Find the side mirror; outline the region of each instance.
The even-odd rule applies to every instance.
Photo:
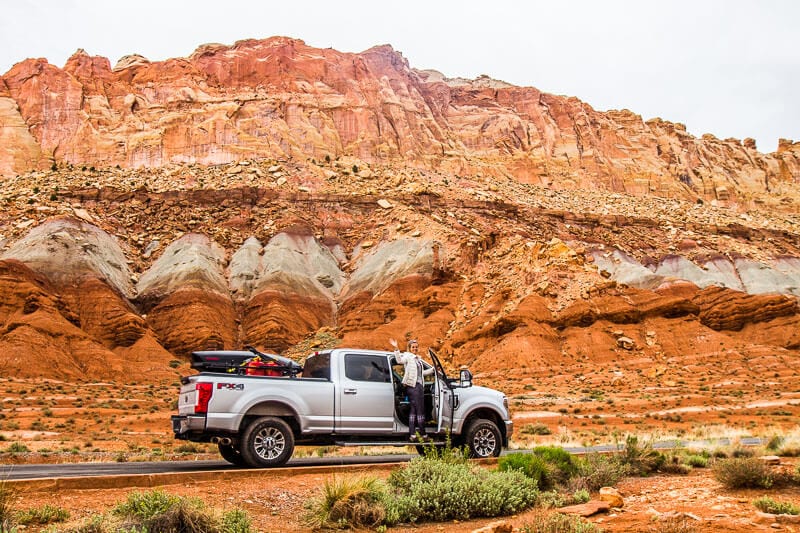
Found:
[[[473,377],[471,373],[468,369],[461,369],[459,376],[460,386],[465,388],[472,386],[472,379]]]

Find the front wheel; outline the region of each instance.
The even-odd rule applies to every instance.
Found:
[[[252,467],[273,467],[285,464],[292,455],[294,446],[294,435],[288,424],[279,418],[269,417],[263,417],[255,420],[248,426],[242,437],[241,454],[245,462]]]
[[[238,449],[231,445],[224,445],[220,443],[218,447],[219,452],[223,459],[230,463],[234,465],[243,467],[248,465],[242,456]]]
[[[465,434],[465,440],[468,447],[470,456],[474,458],[478,458],[499,457],[502,446],[502,436],[496,424],[490,420],[484,419],[477,419],[469,425]]]

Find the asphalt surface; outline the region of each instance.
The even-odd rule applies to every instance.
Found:
[[[241,470],[241,468],[221,460],[199,460],[193,461],[116,462],[37,464],[0,465],[0,480],[10,480],[76,477],[177,473],[222,471],[231,470]],[[374,464],[405,462],[418,455],[399,455],[293,458],[284,467],[330,466]]]
[[[199,460],[195,461],[116,462],[0,465],[0,480],[47,479],[61,478],[119,476],[142,474],[172,474],[206,472],[223,472],[243,469],[221,460]],[[402,454],[391,455],[361,455],[338,457],[313,457],[293,458],[285,466],[285,468],[380,464],[406,462],[418,455]],[[657,442],[653,444],[653,448],[661,450],[692,446],[705,447],[731,445],[730,439],[716,439],[707,441],[684,441],[676,440]],[[599,453],[613,453],[624,449],[624,442],[614,445],[606,445],[586,447],[563,447],[567,451],[574,454]],[[740,438],[737,443],[746,446],[754,446],[762,444],[762,440],[758,438]],[[502,453],[525,453],[531,450],[507,450]]]

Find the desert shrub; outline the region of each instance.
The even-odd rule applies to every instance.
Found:
[[[591,496],[588,490],[584,489],[579,489],[574,492],[572,496],[572,500],[574,504],[582,504],[587,502],[590,500]]]
[[[543,458],[548,463],[554,466],[558,471],[554,473],[557,481],[564,481],[575,474],[577,471],[576,460],[574,456],[561,447],[547,446],[540,446],[533,449],[533,453]]]
[[[5,532],[16,532],[15,522],[16,523],[15,513],[16,514],[15,506],[18,495],[16,490],[9,485],[4,480],[0,480],[0,531]]]
[[[688,465],[694,468],[706,468],[708,465],[708,458],[703,455],[692,454],[687,457],[686,461]]]
[[[648,531],[654,533],[694,533],[697,529],[696,525],[685,516],[675,516],[662,518],[651,525]]]
[[[785,441],[785,437],[778,435],[773,435],[768,441],[766,445],[766,450],[773,452],[777,452],[783,445]]]
[[[20,442],[12,442],[6,450],[9,453],[15,454],[18,453],[26,453],[30,451],[28,447],[24,444]]]
[[[523,510],[535,504],[538,493],[536,481],[515,470],[503,471],[488,471],[475,466],[455,454],[446,459],[423,457],[416,458],[402,468],[393,472],[387,480],[392,493],[387,502],[387,524],[391,525],[400,522],[414,522],[421,516],[434,521],[442,521],[454,519],[463,520],[480,517],[504,516]]]
[[[109,533],[113,531],[115,533],[120,530],[115,530],[113,524],[110,524],[105,515],[93,515],[81,523],[75,526],[65,528],[61,527],[57,528],[57,533]],[[127,533],[136,533],[136,528],[131,528],[123,531]]]
[[[248,533],[251,531],[252,521],[246,511],[239,509],[236,509],[226,512],[222,515],[220,523],[220,529],[221,533]]]
[[[142,521],[146,521],[157,515],[165,512],[181,500],[179,496],[169,494],[160,489],[144,492],[134,492],[128,495],[127,499],[113,508],[112,513],[119,516],[135,518]]]
[[[188,442],[190,443],[185,443],[175,447],[174,452],[182,454],[189,454],[200,453],[201,451],[198,445],[194,443]]]
[[[763,512],[773,514],[783,514],[796,515],[800,514],[800,507],[789,502],[778,502],[767,496],[763,496],[753,501],[755,507]]]
[[[557,485],[565,484],[568,479],[576,474],[578,469],[575,457],[560,447],[541,446],[533,449],[531,453],[516,453],[501,457],[498,461],[498,469],[502,471],[519,470],[527,476],[537,481],[537,486],[543,490],[547,490]]]
[[[664,455],[653,449],[651,442],[640,444],[637,436],[633,435],[628,435],[623,449],[619,455],[619,459],[621,463],[627,465],[629,469],[629,473],[634,475],[645,476],[657,470],[664,464],[665,460]]]
[[[683,475],[687,474],[691,471],[692,467],[684,462],[685,456],[679,453],[674,453],[674,452],[664,456],[665,460],[659,469],[661,472],[675,474]]]
[[[743,458],[752,457],[755,455],[755,451],[749,448],[745,448],[739,445],[732,447],[730,457],[737,458]]]
[[[498,458],[498,470],[502,472],[511,471],[519,471],[536,482],[538,487],[543,490],[551,489],[553,484],[551,472],[553,469],[543,457],[530,453],[513,453]]]
[[[203,503],[196,499],[182,498],[162,512],[154,515],[141,523],[146,532],[183,533],[207,533],[219,531],[215,520],[205,509]],[[137,527],[141,524],[133,524]]]
[[[593,453],[580,458],[576,463],[577,471],[574,477],[570,479],[569,485],[572,490],[584,489],[593,492],[604,486],[613,486],[622,478],[628,475],[628,466],[620,462],[617,456],[609,456]]]
[[[566,497],[556,490],[547,490],[539,493],[536,501],[536,505],[544,509],[553,509],[562,507],[567,504]]]
[[[548,435],[552,434],[552,430],[546,425],[541,423],[537,423],[535,424],[527,424],[521,427],[520,432],[521,434],[540,435]]]
[[[715,479],[729,489],[744,488],[770,488],[774,482],[769,468],[764,462],[759,459],[751,457],[744,458],[732,458],[720,460],[714,463],[712,469]]]
[[[531,522],[527,522],[519,529],[523,533],[602,533],[602,529],[578,516],[561,514],[556,512],[551,513],[541,512],[534,514]]]
[[[387,490],[376,478],[368,477],[357,478],[335,479],[324,483],[321,496],[308,502],[304,519],[305,523],[314,528],[372,528],[384,522],[386,518],[385,504],[387,497]]]
[[[104,533],[108,531],[182,533],[248,533],[250,529],[250,521],[245,512],[240,510],[230,511],[220,516],[206,509],[204,502],[196,498],[186,498],[168,494],[161,490],[157,489],[147,492],[135,492],[130,494],[126,500],[113,508],[111,514],[115,517],[122,520],[122,524],[114,524],[110,519],[93,517],[91,524],[83,526],[87,529],[78,529],[75,533]]]
[[[64,522],[70,517],[69,512],[65,509],[47,504],[39,508],[34,508],[18,511],[16,515],[16,520],[19,524],[26,525],[36,524],[40,525],[44,525],[56,522]]]

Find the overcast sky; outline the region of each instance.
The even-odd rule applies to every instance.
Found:
[[[390,44],[403,54],[413,68],[436,69],[450,77],[474,77],[483,74],[521,86],[533,86],[547,92],[578,97],[598,110],[629,108],[646,119],[657,117],[685,124],[693,135],[711,133],[720,138],[756,138],[760,152],[775,151],[778,137],[800,140],[800,1],[792,0],[520,0],[516,2],[505,0],[403,0],[394,2],[343,0],[250,0],[171,0],[122,2],[113,0],[5,0],[0,11],[0,74],[27,57],[43,57],[60,68],[78,48],[110,59],[112,66],[124,55],[138,53],[153,61],[186,56],[203,43],[233,44],[237,40],[281,35],[300,38],[310,45],[357,53],[378,44]]]

